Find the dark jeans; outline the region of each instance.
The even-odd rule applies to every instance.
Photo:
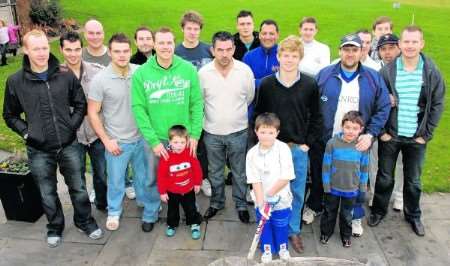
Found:
[[[202,131],[200,138],[198,142],[197,149],[197,158],[199,161],[202,169],[203,179],[208,178],[208,161],[206,147],[204,141],[204,131]]]
[[[0,51],[1,61],[1,65],[6,65],[7,58],[6,55],[8,44],[8,43],[4,44],[0,44]]]
[[[107,206],[107,199],[106,195],[107,191],[107,180],[106,167],[105,152],[105,148],[102,142],[98,139],[90,144],[86,145],[79,143],[79,147],[81,166],[81,176],[84,183],[86,186],[86,180],[85,176],[86,168],[86,154],[89,154],[93,176],[93,185],[95,193],[95,204],[98,209],[105,209]]]
[[[400,151],[402,152],[403,160],[404,186],[403,188],[404,210],[404,216],[408,221],[420,219],[421,214],[420,205],[419,205],[421,193],[421,182],[420,178],[424,161],[426,148],[426,144],[418,144],[413,138],[399,137],[386,142],[380,140],[378,151],[379,160],[377,177],[375,187],[375,193],[372,206],[372,212],[383,216],[387,213],[389,201],[394,187],[394,181],[396,162]]]
[[[169,192],[168,193],[169,200],[168,201],[167,222],[168,226],[173,227],[177,227],[179,224],[180,217],[179,208],[180,203],[182,207],[186,216],[186,224],[189,225],[196,224],[200,224],[202,220],[201,216],[198,212],[196,206],[196,200],[194,190],[193,190],[185,194],[177,194]]]
[[[339,224],[341,239],[350,239],[352,234],[352,214],[353,206],[355,202],[355,198],[348,198],[336,196],[329,193],[325,193],[324,196],[324,212],[321,217],[320,227],[322,235],[329,237],[333,234],[336,222],[337,216],[339,210]]]
[[[48,220],[47,229],[48,229],[47,236],[61,236],[65,225],[63,210],[57,192],[57,169],[58,165],[61,173],[68,188],[74,211],[74,225],[80,229],[89,233],[97,229],[98,227],[95,220],[91,215],[91,207],[86,189],[81,177],[81,163],[79,155],[78,143],[75,141],[62,149],[50,152],[42,151],[29,146],[27,148],[30,168],[34,179],[40,190],[43,208]]]
[[[323,196],[324,196],[322,180],[322,169],[323,159],[325,148],[324,142],[318,141],[311,146],[309,153],[310,164],[311,184],[307,187],[309,187],[309,195],[306,201],[306,206],[316,212],[321,212],[323,208]]]

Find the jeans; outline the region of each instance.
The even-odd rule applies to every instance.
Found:
[[[169,200],[168,199],[167,221],[167,225],[173,228],[178,227],[180,218],[179,207],[181,205],[183,209],[186,216],[186,225],[200,224],[202,220],[202,216],[198,213],[196,205],[196,199],[194,190],[192,190],[185,194],[179,194],[168,192]]]
[[[321,217],[320,227],[322,235],[329,237],[333,234],[336,222],[338,211],[339,213],[339,224],[341,239],[350,239],[352,234],[352,211],[355,200],[355,198],[348,198],[336,196],[329,193],[326,193],[324,197],[324,212]]]
[[[212,187],[212,195],[210,199],[210,207],[218,209],[223,209],[225,206],[225,177],[224,173],[226,160],[226,155],[229,158],[231,170],[233,178],[232,183],[232,196],[237,210],[247,210],[247,203],[245,198],[247,187],[245,171],[246,152],[247,142],[247,129],[226,135],[215,135],[204,131],[204,141],[206,148],[208,160],[208,165],[209,177]]]
[[[292,206],[292,212],[289,223],[289,236],[299,234],[301,231],[301,212],[304,202],[305,188],[307,175],[308,163],[308,153],[302,150],[299,145],[295,144],[291,147],[295,175],[295,179],[290,181],[290,188],[293,195]]]
[[[0,44],[0,51],[1,61],[1,65],[6,65],[7,61],[6,52],[7,54],[8,43],[4,43],[6,44]]]
[[[67,186],[74,211],[73,221],[76,227],[88,233],[92,232],[98,228],[95,220],[91,215],[91,206],[85,185],[81,178],[81,164],[78,147],[78,143],[75,141],[69,145],[61,149],[49,152],[39,150],[33,147],[27,146],[27,152],[29,160],[29,166],[35,182],[39,188],[42,199],[42,205],[48,221],[47,228],[47,236],[61,236],[65,226],[64,216],[61,204],[57,192],[57,169],[58,165],[61,173]]]
[[[89,154],[93,176],[93,185],[96,197],[95,198],[95,204],[98,209],[105,209],[107,206],[107,200],[106,196],[107,192],[107,182],[106,167],[105,152],[105,148],[102,142],[98,139],[88,145],[86,145],[79,143],[78,145],[81,164],[81,176],[84,183],[86,186],[86,180],[85,176],[86,168],[86,153]]]
[[[309,154],[311,162],[310,166],[311,182],[310,186],[309,195],[306,201],[306,206],[316,212],[321,212],[323,209],[323,199],[324,191],[323,193],[322,174],[322,168],[323,158],[325,149],[325,145],[322,141],[318,141],[313,143],[310,150],[309,149]]]
[[[421,182],[420,178],[424,161],[426,148],[426,144],[418,144],[413,138],[399,137],[386,142],[379,141],[379,165],[375,189],[375,193],[372,208],[372,212],[383,216],[387,213],[389,202],[394,186],[394,176],[397,158],[401,151],[403,158],[404,188],[403,190],[404,206],[404,213],[405,219],[409,221],[420,219],[421,213],[419,202],[421,194]]]
[[[208,179],[208,161],[206,147],[204,141],[204,131],[202,131],[202,133],[199,140],[198,139],[197,153],[197,157],[200,163],[202,169],[203,179]]]
[[[153,223],[157,221],[160,204],[159,194],[156,185],[156,179],[154,172],[150,171],[149,165],[153,163],[153,154],[150,153],[143,139],[130,143],[119,143],[122,153],[116,157],[107,151],[105,151],[105,157],[107,162],[108,184],[107,198],[108,200],[108,216],[120,216],[122,212],[122,203],[125,192],[125,175],[128,164],[130,163],[134,171],[134,186],[136,193],[136,197],[137,201],[143,204],[144,208],[141,221]]]

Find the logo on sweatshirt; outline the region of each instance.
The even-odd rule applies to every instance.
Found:
[[[323,95],[322,97],[321,95],[321,99],[323,102],[327,102],[328,100],[327,96]]]
[[[186,91],[191,85],[191,80],[185,79],[179,75],[175,75],[173,76],[165,76],[158,80],[148,80],[144,81],[143,86],[148,97],[149,103],[178,104],[184,104]]]

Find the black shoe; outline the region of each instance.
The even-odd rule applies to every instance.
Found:
[[[152,231],[154,227],[154,223],[146,222],[142,222],[142,226],[141,226],[143,231],[146,232],[150,232]]]
[[[416,219],[408,221],[410,224],[412,228],[412,229],[416,235],[421,237],[425,236],[425,231],[423,223],[419,220],[421,219]]]
[[[206,221],[207,220],[215,216],[219,210],[220,209],[212,208],[214,207],[209,207],[205,213],[203,217]]]
[[[369,217],[368,221],[368,225],[372,227],[374,227],[378,225],[382,220],[384,217],[384,216],[372,212]]]
[[[249,213],[247,210],[238,210],[238,216],[241,222],[244,223],[249,223],[249,218],[250,220]]]
[[[347,248],[351,247],[352,243],[351,245],[351,239],[342,239],[342,241],[343,247]]]
[[[107,206],[101,205],[96,205],[96,208],[98,211],[105,212],[107,211]]]
[[[328,244],[329,238],[329,237],[325,235],[321,235],[320,238],[320,242],[325,245]]]
[[[232,172],[230,171],[227,176],[225,180],[225,184],[228,185],[232,185]]]

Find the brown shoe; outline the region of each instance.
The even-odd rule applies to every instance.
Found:
[[[297,235],[291,235],[293,236],[289,236],[289,238],[292,244],[293,249],[298,253],[302,253],[304,252],[304,248],[301,236]]]

